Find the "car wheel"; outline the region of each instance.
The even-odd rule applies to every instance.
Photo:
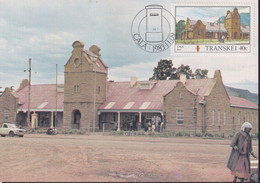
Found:
[[[9,134],[10,137],[14,137],[14,132],[12,131],[10,131]]]
[[[19,137],[23,137],[23,135],[19,135]]]

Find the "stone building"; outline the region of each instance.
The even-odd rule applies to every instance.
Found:
[[[217,39],[222,35],[223,35],[227,38],[232,39],[249,39],[250,34],[249,31],[249,26],[243,25],[241,25],[241,21],[240,16],[236,7],[232,12],[228,11],[224,19],[224,23],[216,22],[209,22],[198,20],[190,20],[188,17],[187,19],[185,27],[181,34],[181,38],[182,40],[193,39]]]
[[[130,81],[119,82],[107,81],[108,68],[101,58],[99,46],[91,46],[88,51],[84,49],[84,44],[79,41],[74,41],[72,55],[66,63],[64,72],[65,78],[64,84],[43,84],[31,85],[31,96],[30,109],[32,115],[36,116],[37,120],[32,127],[45,128],[52,127],[70,129],[82,129],[94,131],[102,130],[103,126],[106,130],[137,130],[138,128],[145,129],[148,122],[154,121],[157,123],[164,122],[165,130],[171,132],[186,131],[192,133],[229,133],[239,130],[243,122],[248,121],[253,125],[253,132],[258,132],[258,105],[242,98],[229,96],[224,86],[219,69],[215,71],[214,77],[203,79],[186,79],[186,75],[181,75],[180,80],[170,80],[138,81],[136,77],[131,77]],[[26,126],[28,107],[28,81],[24,80],[18,90],[14,92],[7,87],[0,97],[0,121],[15,122],[20,125]],[[57,119],[55,116],[57,110]]]
[[[108,67],[104,63],[101,58],[100,52],[99,54],[100,48],[94,45],[89,48],[89,51],[84,49],[84,44],[76,40],[72,45],[73,47],[72,55],[69,60],[66,64],[64,73],[65,77],[64,94],[64,110],[63,127],[66,128],[87,129],[94,128],[98,128],[98,123],[95,122],[98,120],[97,110],[98,106],[104,102],[106,98],[107,79],[107,75]]]

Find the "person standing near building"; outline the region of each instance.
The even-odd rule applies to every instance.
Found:
[[[248,122],[244,122],[241,128],[241,131],[236,133],[231,143],[232,150],[229,159],[227,166],[231,171],[231,174],[235,176],[233,182],[236,182],[238,177],[242,183],[245,179],[249,180],[250,172],[250,157],[249,159],[250,153],[254,158],[258,158],[254,155],[252,147],[252,140],[250,134],[249,134],[252,128],[252,125]]]

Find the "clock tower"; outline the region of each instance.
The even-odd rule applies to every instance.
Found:
[[[79,41],[75,41],[72,45],[73,48],[72,55],[68,61],[65,65],[64,77],[64,109],[63,124],[64,128],[81,129],[85,129],[94,130],[98,128],[98,117],[97,110],[100,104],[101,104],[105,101],[106,97],[107,74],[108,68],[104,63],[101,58],[100,51],[101,50],[98,46],[94,45],[89,48],[89,50],[84,50],[84,44]]]

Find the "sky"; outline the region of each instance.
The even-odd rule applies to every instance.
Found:
[[[227,6],[229,7],[177,7],[176,10],[176,19],[177,23],[179,20],[184,20],[186,21],[188,17],[193,20],[199,20],[199,19],[203,21],[215,22],[217,21],[219,17],[227,15],[226,14],[226,13],[228,10],[233,11],[235,7],[236,8],[237,8],[239,13],[250,13],[250,7],[246,6],[241,7],[237,6],[238,7]]]
[[[137,13],[148,5],[153,4],[160,4],[167,10],[172,11],[172,5],[174,1],[148,0],[128,0],[124,1],[116,0],[0,0],[0,86],[2,91],[6,87],[14,86],[14,90],[18,88],[22,80],[28,78],[28,69],[29,58],[32,58],[32,84],[51,84],[56,82],[56,64],[58,64],[58,83],[64,83],[64,66],[70,57],[72,50],[72,43],[77,40],[84,43],[86,50],[93,45],[98,45],[101,49],[101,57],[109,69],[108,80],[121,81],[129,81],[131,76],[135,76],[140,80],[148,80],[153,74],[153,69],[157,64],[160,59],[172,59],[174,67],[178,67],[182,64],[190,66],[194,72],[197,68],[209,70],[208,77],[213,77],[215,69],[221,70],[223,81],[225,85],[237,88],[245,89],[258,94],[258,59],[256,53],[251,55],[243,56],[237,54],[225,55],[187,55],[175,54],[169,49],[159,53],[152,53],[146,52],[138,47],[133,40],[131,34],[131,24]],[[216,17],[211,16],[210,19],[217,19],[219,15],[215,13]],[[255,50],[257,50],[257,43],[254,43]],[[256,16],[255,22],[258,22],[258,16]]]

